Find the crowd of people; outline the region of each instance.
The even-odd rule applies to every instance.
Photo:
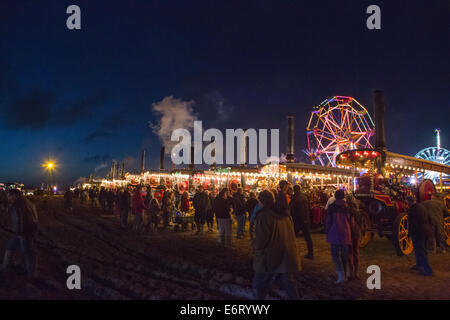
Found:
[[[302,234],[306,242],[308,253],[303,257],[314,260],[314,250],[310,227],[310,201],[299,185],[292,185],[284,180],[279,183],[278,190],[264,190],[257,195],[255,192],[244,192],[242,188],[231,189],[223,188],[216,195],[199,185],[191,201],[188,192],[179,193],[175,190],[166,189],[162,194],[148,186],[136,186],[133,191],[125,187],[116,191],[103,189],[98,191],[86,190],[70,191],[66,192],[66,207],[71,208],[74,195],[87,204],[88,198],[92,206],[99,205],[103,210],[112,212],[115,204],[119,212],[122,226],[139,233],[144,232],[158,233],[158,229],[165,229],[174,222],[175,211],[186,212],[193,210],[197,236],[207,232],[213,232],[215,221],[218,231],[218,242],[227,248],[232,246],[234,220],[236,225],[234,238],[241,239],[249,235],[254,252],[254,268],[255,272],[254,283],[255,295],[259,298],[265,297],[271,284],[275,279],[284,287],[290,298],[298,297],[292,278],[295,273],[301,270],[301,258],[296,246],[295,238]],[[337,284],[352,278],[358,278],[359,244],[359,210],[356,205],[356,200],[348,195],[345,202],[343,190],[339,190],[332,198],[336,200],[328,206],[326,224],[327,240],[331,245],[331,251],[338,275]],[[133,218],[129,225],[128,218],[130,213]],[[83,193],[88,196],[83,198]]]
[[[191,200],[187,191],[181,193],[176,190],[166,189],[153,189],[149,186],[126,187],[117,189],[97,188],[67,190],[64,196],[66,210],[73,210],[73,200],[78,199],[82,204],[108,212],[118,214],[122,228],[138,233],[148,232],[154,234],[175,224],[176,212],[193,213],[195,224],[196,235],[213,232],[215,224],[218,231],[218,242],[225,247],[232,247],[233,222],[236,221],[235,236],[238,239],[249,237],[253,250],[253,266],[255,273],[253,280],[253,286],[256,298],[261,299],[266,297],[272,284],[276,280],[292,300],[299,297],[293,281],[293,275],[301,270],[301,259],[295,238],[302,234],[307,246],[307,254],[303,257],[314,260],[314,249],[311,233],[311,201],[298,184],[293,186],[283,179],[279,184],[277,190],[264,190],[257,194],[253,192],[246,192],[241,188],[230,189],[224,188],[214,194],[200,185]],[[336,285],[351,279],[359,279],[359,243],[362,233],[362,212],[357,199],[341,190],[337,190],[328,200],[325,207],[324,229],[337,275]],[[428,244],[431,238],[443,253],[446,245],[443,227],[443,219],[448,213],[444,204],[436,196],[429,200],[418,204],[413,197],[408,197],[409,233],[414,244],[416,259],[416,265],[412,267],[423,275],[433,275],[428,260]],[[8,212],[11,217],[13,235],[7,244],[2,266],[3,270],[7,268],[16,249],[21,249],[25,257],[26,269],[30,276],[35,272],[35,257],[33,241],[37,233],[38,217],[35,205],[18,190],[14,189],[7,192],[0,190],[0,211]]]
[[[277,190],[264,190],[258,195],[254,192],[244,192],[242,188],[231,189],[225,188],[214,194],[208,190],[204,190],[202,186],[198,187],[192,201],[197,235],[203,234],[205,224],[208,232],[212,232],[215,219],[217,225],[219,242],[226,247],[232,247],[232,238],[233,222],[236,222],[235,235],[237,239],[243,238],[248,232],[254,251],[255,287],[259,297],[263,296],[264,289],[282,270],[290,274],[279,278],[289,294],[294,297],[291,278],[292,274],[301,269],[299,254],[292,239],[302,234],[307,246],[307,254],[303,257],[314,260],[314,249],[311,234],[311,212],[312,202],[320,198],[326,204],[324,208],[325,214],[323,219],[326,239],[330,246],[331,255],[337,274],[336,285],[351,279],[359,279],[359,246],[363,225],[362,212],[359,201],[350,193],[340,190],[327,197],[323,191],[317,189],[313,195],[304,193],[300,185],[292,185],[283,179],[279,184]],[[151,192],[151,188],[138,186],[132,193],[125,188],[116,193],[102,189],[98,194],[99,201],[105,210],[111,210],[115,200],[119,209],[123,227],[127,227],[128,213],[132,212],[134,218],[133,229],[138,232],[147,230],[157,234],[159,220],[163,221],[163,230],[173,221],[174,211],[186,212],[191,209],[189,195],[186,191],[181,194],[173,190],[166,190],[162,198],[155,197]],[[432,199],[421,203],[416,203],[415,198],[410,195],[407,199],[410,233],[415,248],[416,262],[413,268],[423,275],[432,275],[432,270],[428,262],[429,243],[434,243],[441,252],[445,252],[445,236],[443,228],[443,219],[448,213],[447,208],[435,194]],[[89,194],[91,203],[95,203],[96,191],[82,191]],[[147,225],[143,227],[143,213],[147,211]],[[279,269],[281,263],[284,267]]]

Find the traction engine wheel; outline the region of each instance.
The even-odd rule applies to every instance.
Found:
[[[444,231],[446,238],[446,242],[447,246],[450,246],[450,216],[444,218]]]
[[[399,256],[411,254],[414,249],[411,237],[408,234],[408,217],[407,213],[399,213],[394,222],[392,236],[393,244]]]
[[[373,237],[373,233],[374,232],[370,231],[371,227],[371,222],[369,217],[367,213],[363,212],[362,214],[361,212],[361,236],[359,242],[360,247],[362,248],[366,246]]]

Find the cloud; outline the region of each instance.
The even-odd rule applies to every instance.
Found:
[[[102,139],[106,138],[112,135],[112,133],[111,132],[101,131],[95,131],[93,132],[82,139],[82,142],[90,143],[91,142]]]
[[[102,94],[97,92],[98,93],[93,93],[87,96],[80,97],[73,101],[69,103],[67,107],[58,110],[54,115],[53,123],[59,125],[69,125],[77,123],[85,119],[89,118],[93,111],[103,104],[106,100],[106,96]]]
[[[173,98],[173,96],[167,96],[162,101],[152,104],[153,112],[162,115],[157,125],[149,124],[153,131],[159,138],[162,144],[167,148],[165,150],[168,154],[174,145],[175,146],[176,142],[171,141],[172,132],[177,129],[186,129],[190,131],[193,128],[194,122],[197,118],[193,111],[194,101],[182,101],[182,100]]]
[[[82,121],[89,118],[95,110],[106,102],[106,95],[101,92],[94,92],[74,98],[67,98],[56,93],[39,87],[29,88],[23,88],[12,75],[11,68],[8,64],[0,62],[0,113],[2,116],[2,123],[5,128],[15,130],[31,130],[35,131],[52,126],[71,125]]]
[[[105,162],[111,157],[108,155],[93,155],[95,156],[91,156],[84,158],[84,161],[88,162],[92,162],[96,163],[101,162]]]
[[[100,106],[104,100],[95,94],[85,97],[80,98],[67,102],[68,107],[64,107],[65,103],[59,101],[63,99],[52,92],[40,89],[32,89],[23,94],[8,98],[5,102],[0,105],[0,110],[5,117],[4,126],[9,129],[23,129],[38,130],[49,126],[72,125],[87,119],[91,116],[93,110]]]
[[[54,108],[56,100],[56,96],[52,93],[36,89],[31,91],[30,91],[24,96],[14,101],[11,106],[5,106],[3,112],[2,112],[5,117],[5,127],[12,129],[30,129],[35,130],[40,129],[46,126],[51,122],[54,112]]]
[[[123,126],[127,124],[127,118],[123,115],[127,113],[125,110],[120,110],[108,115],[102,120],[98,129],[83,138],[81,142],[85,143],[89,143],[98,140],[105,139],[112,136],[114,131]]]
[[[126,119],[129,119],[123,115],[126,115],[126,110],[119,110],[112,114],[111,114],[104,118],[101,124],[102,128],[109,130],[114,130],[127,124],[128,120]]]

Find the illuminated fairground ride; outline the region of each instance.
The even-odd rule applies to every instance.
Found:
[[[371,148],[370,138],[374,135],[374,124],[367,110],[357,101],[354,98],[345,96],[336,96],[325,100],[318,106],[314,108],[307,127],[308,155],[310,159],[314,164],[317,159],[321,165],[332,166],[336,166],[336,156],[340,153],[349,150]]]
[[[449,166],[450,164],[450,151],[445,149],[441,147],[440,142],[440,129],[435,129],[437,142],[437,147],[430,147],[423,149],[416,154],[414,157],[435,162]],[[448,175],[444,175],[441,178],[439,172],[429,171],[425,171],[425,178],[432,180],[436,183],[439,180],[448,178]]]

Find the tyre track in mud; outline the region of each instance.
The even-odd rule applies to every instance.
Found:
[[[0,284],[0,297],[13,298],[75,299],[252,299],[251,280],[253,273],[251,263],[251,247],[248,239],[235,240],[234,249],[224,249],[216,241],[217,233],[196,236],[190,232],[175,232],[168,230],[157,235],[140,235],[122,230],[119,220],[116,216],[99,214],[99,210],[93,210],[89,207],[76,204],[73,212],[65,213],[62,209],[62,201],[55,199],[49,203],[50,210],[39,210],[40,220],[40,231],[35,241],[39,259],[39,268],[42,278],[37,284],[25,284],[28,290],[22,291],[24,279],[19,277],[17,283],[4,291]],[[365,280],[350,283],[340,287],[334,286],[334,271],[329,252],[329,247],[324,241],[322,235],[313,235],[318,255],[314,261],[304,261],[304,271],[295,277],[302,299],[381,299],[418,298],[422,296],[439,297],[431,286],[410,292],[401,285],[412,285],[387,274],[383,291],[371,292],[365,288]],[[374,249],[369,248],[368,254],[363,254],[363,265],[377,263],[382,259],[390,259],[384,266],[388,272],[403,273],[409,269],[407,261],[389,256],[388,245],[378,243]],[[82,269],[82,289],[78,292],[66,290],[66,267],[77,263]],[[268,299],[283,299],[285,294],[275,287]],[[0,228],[1,250],[10,235]],[[447,280],[434,282],[435,288],[442,288]],[[298,243],[303,251],[305,247],[303,239],[299,239]],[[421,281],[412,275],[405,274],[412,280]],[[442,273],[446,270],[441,263]]]
[[[181,286],[185,288],[193,289],[193,295],[187,296],[215,298],[238,298],[228,295],[225,291],[209,287],[208,282],[195,272],[196,267],[201,268],[190,262],[179,261],[166,252],[155,251],[154,249],[145,248],[146,253],[142,253],[140,246],[131,250],[129,246],[129,240],[142,241],[139,237],[131,236],[123,242],[118,242],[116,238],[124,235],[117,234],[115,230],[103,224],[108,222],[107,219],[100,219],[104,221],[91,221],[89,227],[79,225],[67,216],[59,227],[53,224],[61,221],[53,221],[52,229],[41,230],[54,250],[60,251],[60,257],[67,265],[74,264],[73,261],[78,259],[84,265],[89,266],[87,273],[89,277],[104,286],[118,291],[126,297],[137,298],[148,298],[154,289],[158,289],[154,284],[163,281],[165,286],[169,287],[169,291],[174,292]],[[71,242],[79,236],[93,236],[97,254],[91,251],[87,253],[85,249],[80,252],[78,244],[72,244],[67,245],[57,244],[52,239],[61,239],[60,235],[51,231],[60,229],[71,235]],[[135,288],[132,292],[119,287],[127,287],[131,282]],[[116,285],[122,281],[112,279],[128,279],[125,286]],[[107,232],[96,233],[95,229],[99,227]],[[163,261],[152,257],[163,257]],[[126,264],[123,260],[125,256],[127,260]],[[140,293],[137,295],[132,293],[135,291]],[[212,270],[216,275],[218,271]],[[100,270],[103,275],[98,275]],[[146,284],[141,286],[136,283]],[[100,254],[103,258],[97,258]],[[164,292],[163,297],[168,295]],[[138,267],[131,267],[133,264]]]

